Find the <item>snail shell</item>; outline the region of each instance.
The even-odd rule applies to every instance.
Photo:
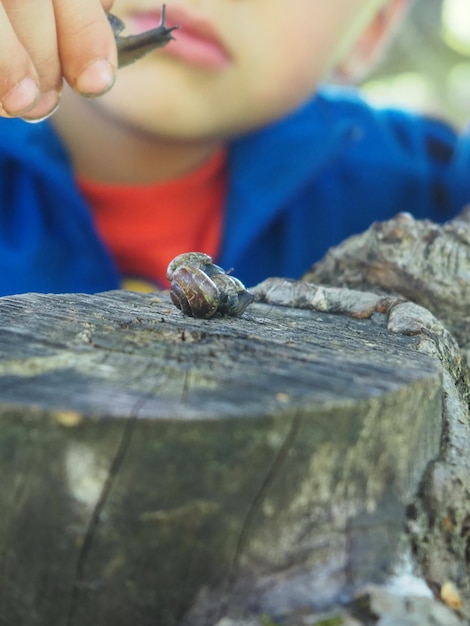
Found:
[[[198,252],[191,252],[178,255],[168,265],[166,276],[171,283],[170,296],[174,304],[188,316],[203,318],[211,318],[217,313],[233,316],[240,316],[254,299],[253,295],[245,289],[243,283],[212,262],[212,258],[206,254]]]
[[[176,270],[182,266],[198,268],[208,275],[208,268],[212,265],[212,258],[206,254],[198,252],[191,252],[189,253],[183,253],[175,257],[169,264],[166,272],[166,276],[169,281],[172,281]]]
[[[170,295],[172,302],[188,316],[200,318],[211,318],[217,311],[220,301],[220,292],[213,280],[202,270],[198,267],[192,267],[182,266],[176,268],[172,273]]]

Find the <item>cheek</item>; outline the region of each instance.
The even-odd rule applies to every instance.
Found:
[[[286,113],[300,105],[314,93],[324,74],[324,68],[328,62],[328,56],[322,50],[308,42],[304,43],[298,41],[276,48],[270,47],[274,51],[271,55],[260,58],[256,68],[247,58],[245,66],[245,78],[253,100],[252,105],[254,109],[273,117],[277,117]]]
[[[315,92],[318,82],[314,72],[310,71],[306,71],[302,68],[295,68],[289,67],[287,71],[282,71],[282,67],[278,67],[275,73],[261,77],[254,88],[252,105],[258,110],[264,112],[272,117],[276,117],[287,113],[301,104]]]

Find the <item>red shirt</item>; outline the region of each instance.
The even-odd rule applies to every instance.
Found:
[[[168,263],[179,253],[194,251],[203,252],[215,258],[219,250],[222,228],[222,210],[226,188],[225,152],[221,151],[196,170],[182,177],[161,183],[137,186],[109,184],[82,179],[78,180],[79,188],[90,206],[98,232],[114,259],[123,279],[123,287],[141,290],[153,289],[155,285],[169,287],[165,275]]]

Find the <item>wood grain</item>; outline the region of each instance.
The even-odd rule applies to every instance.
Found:
[[[438,453],[441,430],[442,383],[438,360],[416,351],[417,339],[388,332],[382,314],[365,320],[255,303],[242,318],[190,319],[172,307],[167,294],[146,295],[120,291],[96,295],[23,295],[0,299],[0,547],[0,623],[20,625],[190,625],[215,623],[228,605],[279,614],[307,602],[319,608],[369,580],[382,581],[397,554],[407,505],[427,465]]]

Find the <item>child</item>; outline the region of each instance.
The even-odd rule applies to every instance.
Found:
[[[3,0],[0,15],[0,99],[5,119],[0,120],[0,293],[98,291],[124,286],[136,288],[135,278],[155,287],[166,287],[165,272],[168,262],[180,252],[203,251],[250,286],[273,275],[299,277],[333,245],[377,220],[387,219],[404,209],[439,222],[454,216],[470,198],[470,179],[458,173],[462,160],[460,145],[452,129],[435,121],[395,111],[376,111],[347,90],[316,90],[329,72],[367,67],[403,11],[406,0],[182,0],[167,0],[167,26],[180,25],[174,42],[115,73],[116,55],[111,34],[102,9],[110,5],[93,0],[50,0],[39,4]],[[156,0],[117,0],[112,9],[134,33],[159,24],[161,8]],[[7,117],[41,118],[57,107],[62,76],[75,89],[65,88],[60,106],[48,121],[33,125]],[[87,99],[76,94],[94,95],[107,91],[101,98]]]

